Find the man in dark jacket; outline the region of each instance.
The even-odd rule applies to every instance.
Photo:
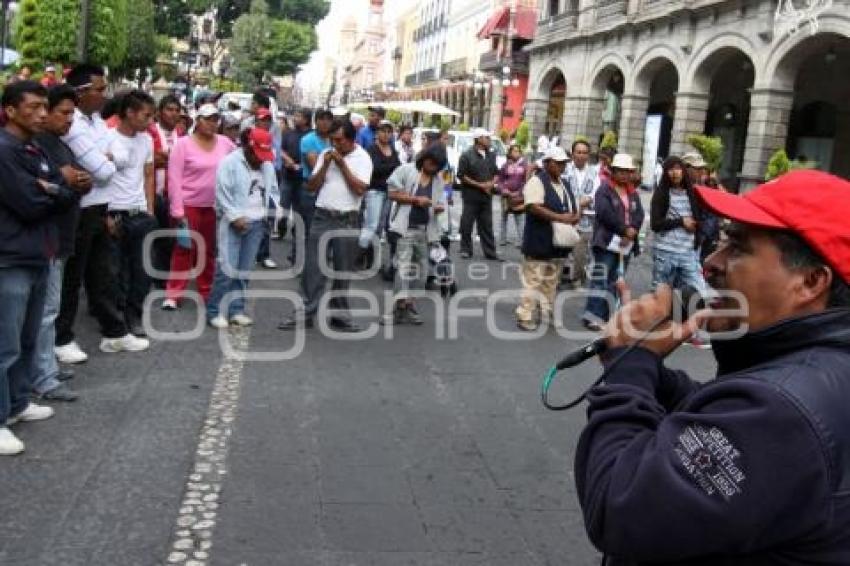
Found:
[[[850,233],[846,228],[850,183],[817,171],[797,171],[755,189],[743,198],[701,187],[697,192],[710,210],[733,221],[724,242],[705,264],[708,281],[723,297],[684,323],[667,322],[650,338],[638,342],[642,335],[671,312],[671,291],[663,285],[655,293],[630,303],[628,289],[620,287],[625,305],[607,327],[609,350],[603,360],[606,366],[605,382],[589,393],[589,423],[582,434],[576,454],[575,475],[588,533],[595,545],[610,556],[609,564],[744,565],[850,565],[850,366]],[[663,359],[704,323],[713,334],[718,376],[704,385],[664,366]]]
[[[7,427],[19,422],[43,420],[53,415],[53,409],[29,402],[31,369],[35,363],[36,345],[43,313],[49,261],[56,257],[58,245],[56,217],[77,203],[80,195],[67,186],[58,170],[51,164],[43,150],[33,143],[33,136],[42,129],[47,113],[47,92],[40,84],[30,81],[22,81],[7,86],[2,96],[2,107],[8,121],[0,133],[0,309],[5,319],[0,326],[0,455],[18,454],[24,450],[24,444]]]
[[[460,228],[461,240],[461,257],[472,258],[472,232],[475,225],[480,236],[482,251],[487,259],[502,261],[496,252],[492,221],[492,197],[498,172],[495,156],[490,150],[490,134],[485,130],[478,128],[473,131],[474,145],[460,156],[458,165],[457,178],[462,188],[463,206]]]

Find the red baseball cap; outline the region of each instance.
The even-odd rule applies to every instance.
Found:
[[[758,186],[741,197],[707,187],[697,187],[698,194],[707,207],[718,215],[743,223],[767,228],[788,230],[802,237],[844,280],[850,283],[850,227],[847,222],[850,217],[850,181],[816,170],[796,170]]]
[[[274,161],[274,154],[272,144],[272,137],[271,133],[261,128],[251,128],[248,140],[249,146],[260,161],[269,162]]]
[[[256,110],[255,115],[255,121],[270,119],[273,117],[269,109],[261,107]]]

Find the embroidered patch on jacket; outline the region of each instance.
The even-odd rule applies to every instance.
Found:
[[[727,501],[743,491],[742,486],[747,477],[738,465],[741,454],[728,439],[724,433],[716,427],[707,427],[695,423],[684,428],[678,437],[674,450],[685,469],[699,487],[708,495],[718,494]]]

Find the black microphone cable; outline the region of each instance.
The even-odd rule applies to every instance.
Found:
[[[618,366],[624,358],[638,347],[654,332],[665,323],[671,321],[673,317],[669,316],[656,321],[649,330],[644,333],[639,340],[629,346],[614,359],[608,366],[600,377],[578,397],[568,403],[561,405],[554,405],[549,400],[549,390],[556,376],[560,370],[566,369],[584,361],[583,357],[574,364],[559,368],[559,364],[552,366],[545,376],[543,380],[541,392],[541,402],[548,409],[554,411],[563,411],[571,409],[583,402],[586,398],[589,391],[603,382],[610,372]]]

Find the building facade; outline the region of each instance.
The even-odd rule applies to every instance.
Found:
[[[619,149],[637,156],[679,154],[689,151],[688,135],[704,133],[721,137],[724,143],[724,157],[720,175],[727,183],[748,187],[763,180],[769,159],[777,149],[786,149],[790,156],[817,162],[818,168],[850,178],[850,73],[850,0],[837,0],[816,17],[816,27],[805,21],[796,34],[778,26],[777,1],[787,8],[791,0],[542,0],[537,34],[530,48],[530,81],[525,113],[535,138],[544,132],[559,133],[566,144],[580,134],[596,142],[608,128],[618,133]]]

